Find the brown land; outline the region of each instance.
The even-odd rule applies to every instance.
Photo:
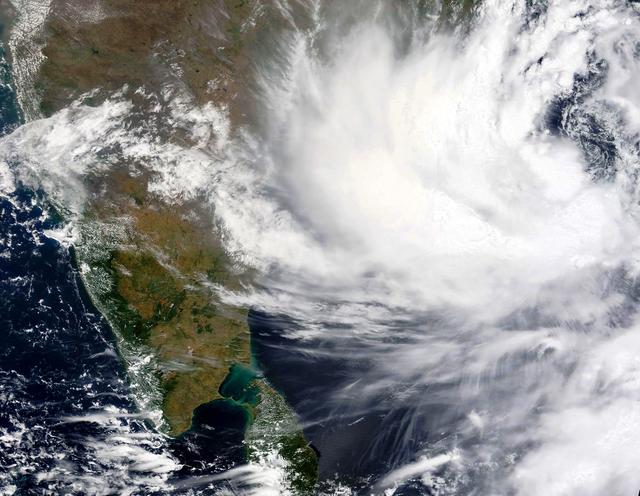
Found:
[[[223,284],[227,287],[238,286],[240,277],[221,248],[212,214],[203,201],[171,201],[149,194],[147,187],[150,178],[143,164],[122,163],[107,174],[87,178],[89,198],[84,220],[107,223],[120,220],[129,226],[125,236],[106,258],[81,260],[108,274],[113,282],[112,290],[96,297],[100,306],[125,339],[137,341],[154,349],[160,364],[163,393],[163,412],[172,434],[176,435],[189,428],[193,410],[199,405],[219,397],[218,389],[233,362],[250,365],[250,342],[245,310],[227,307],[217,302],[207,283]],[[48,115],[66,106],[83,94],[94,91],[90,104],[95,104],[126,85],[131,88],[144,87],[147,92],[160,94],[164,88],[176,88],[199,104],[210,101],[227,106],[235,124],[240,118],[246,103],[239,88],[245,86],[252,45],[265,29],[270,30],[283,23],[268,4],[238,0],[168,0],[146,1],[114,0],[54,0],[46,26],[45,57],[37,86],[41,99],[41,112]],[[186,140],[176,130],[159,128],[165,140]],[[261,23],[253,22],[259,15]]]
[[[221,247],[213,212],[204,201],[179,199],[171,200],[152,195],[147,188],[152,174],[145,164],[118,160],[105,174],[93,174],[85,179],[89,197],[83,219],[79,257],[93,272],[108,275],[108,289],[92,290],[95,300],[125,341],[151,348],[159,362],[159,378],[163,390],[162,409],[171,434],[178,435],[190,427],[193,410],[199,405],[220,397],[218,390],[233,363],[251,365],[250,339],[245,310],[220,304],[209,286],[213,283],[236,288],[247,274],[239,273]],[[53,0],[44,31],[44,61],[36,84],[42,115],[50,115],[91,91],[87,104],[95,105],[126,85],[129,96],[142,115],[145,103],[136,101],[133,90],[143,86],[148,94],[160,95],[167,87],[187,96],[198,106],[210,101],[228,107],[232,126],[251,125],[251,67],[262,60],[265,42],[279,32],[292,27],[270,1],[244,0]],[[316,458],[299,431],[288,437],[288,433],[277,434],[296,466],[307,474],[301,487],[315,481]],[[98,257],[90,251],[101,243],[96,226],[123,226],[119,239]],[[444,26],[471,10],[475,0],[464,0],[455,9],[452,2],[446,2],[440,15]],[[270,400],[255,410],[259,413],[272,403],[285,416],[286,404],[265,382],[260,385],[261,394]],[[178,130],[159,126],[160,139],[189,146],[189,139]],[[305,24],[308,14],[292,0],[295,22]],[[132,116],[132,129],[138,124]]]

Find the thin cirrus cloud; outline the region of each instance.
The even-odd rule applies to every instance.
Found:
[[[95,171],[96,146],[107,137],[120,143],[123,154],[156,171],[152,189],[175,200],[205,195],[214,205],[227,249],[240,263],[255,268],[261,286],[236,293],[219,290],[228,301],[291,316],[299,324],[289,333],[309,355],[318,351],[305,343],[318,336],[335,343],[344,360],[358,358],[373,364],[359,376],[346,378],[327,402],[363,404],[393,390],[415,416],[439,403],[452,436],[410,454],[409,464],[389,472],[383,484],[400,484],[404,476],[452,493],[469,479],[486,494],[513,491],[518,494],[629,494],[638,490],[638,396],[635,295],[639,236],[635,145],[640,127],[640,95],[637,90],[636,45],[640,26],[631,6],[620,0],[553,2],[535,18],[521,1],[491,0],[480,6],[468,35],[439,33],[398,46],[397,24],[370,8],[344,29],[331,29],[325,20],[337,14],[328,7],[314,10],[315,29],[288,32],[276,47],[273,62],[256,65],[256,112],[267,125],[230,130],[225,108],[199,108],[174,113],[175,125],[191,130],[195,146],[191,149],[144,134],[129,135],[123,123],[130,108],[123,93],[96,108],[75,108],[25,126],[1,142],[5,160],[18,153],[29,155],[22,177],[37,177],[56,191],[82,190],[82,176]],[[595,114],[615,151],[610,161],[612,174],[600,175],[599,137],[591,124]],[[561,102],[561,124],[549,122],[548,115]],[[596,67],[607,67],[601,83],[593,83]],[[45,135],[55,122],[59,139],[54,143]],[[103,126],[85,133],[80,122]],[[178,99],[171,105],[184,109],[190,102]],[[427,387],[435,388],[434,397],[423,394]]]

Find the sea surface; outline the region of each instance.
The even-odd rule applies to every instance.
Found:
[[[151,432],[142,419],[137,418],[136,408],[130,396],[122,364],[115,350],[114,336],[107,323],[94,307],[83,287],[70,249],[61,244],[53,233],[61,227],[61,223],[40,192],[35,192],[18,185],[15,191],[0,194],[0,491],[4,494],[43,494],[47,491],[61,493],[70,490],[89,493],[93,490],[100,492],[106,483],[116,487],[139,482],[151,491],[164,481],[162,472],[176,463],[162,453],[167,449],[164,440]],[[9,68],[3,57],[0,93],[0,129],[4,135],[19,125],[19,116],[10,82]],[[153,475],[142,477],[127,475],[131,470],[142,469],[141,463],[148,463]]]
[[[27,130],[39,165],[43,174],[63,172],[62,189],[71,196],[78,191],[67,171],[74,153],[60,154],[47,133],[59,125],[70,149],[86,151],[112,136],[132,155],[149,146],[157,194],[205,194],[224,232],[224,247],[258,275],[256,285],[235,293],[219,287],[224,302],[248,309],[256,369],[291,403],[319,459],[324,494],[391,494],[494,494],[588,496],[637,494],[640,483],[640,172],[640,14],[638,3],[624,0],[555,2],[518,0],[482,2],[466,29],[431,36],[432,20],[405,39],[408,23],[383,11],[359,7],[390,5],[367,0],[327,13],[313,10],[314,30],[299,29],[256,65],[256,119],[269,126],[230,133],[222,110],[176,102],[175,116],[195,137],[215,135],[193,162],[192,147],[152,146],[156,137],[122,126],[131,107],[122,94],[97,107],[79,106],[76,112],[61,112]],[[136,408],[111,330],[84,293],[62,223],[41,193],[19,186],[1,189],[0,326],[0,487],[6,493],[149,494],[266,494],[265,467],[246,467],[241,435],[248,417],[233,397],[253,371],[236,370],[224,386],[232,400],[213,402],[196,409],[194,429],[174,441],[153,430]],[[0,129],[8,133],[19,121],[4,65]],[[78,167],[79,183],[91,175],[95,156],[87,151]],[[0,163],[0,186],[8,182],[7,170],[21,164]],[[88,121],[100,128],[97,133],[73,133]]]
[[[115,336],[108,323],[92,303],[84,287],[74,259],[73,248],[63,241],[64,223],[40,191],[33,191],[19,184],[14,191],[0,191],[0,494],[160,494],[189,492],[214,494],[223,483],[200,480],[196,477],[221,472],[245,461],[243,435],[247,420],[247,411],[230,401],[218,401],[203,405],[195,411],[193,428],[176,440],[161,435],[140,415],[128,386],[124,363],[116,350]],[[11,84],[10,68],[3,56],[0,65],[0,134],[8,134],[21,123]]]
[[[345,354],[344,350],[353,350],[352,345],[341,348],[334,340],[318,337],[301,345],[289,337],[300,327],[292,319],[281,315],[271,315],[254,309],[249,315],[254,358],[267,379],[284,395],[300,417],[306,437],[319,454],[319,469],[322,483],[328,487],[339,481],[359,494],[368,494],[375,480],[395,467],[410,462],[414,452],[443,435],[441,430],[431,435],[432,420],[442,413],[436,404],[427,409],[416,409],[398,397],[382,393],[363,402],[357,400],[362,386],[352,378],[369,373],[374,365],[366,357],[352,351]],[[424,494],[424,485],[409,482],[396,488],[396,495]],[[424,395],[433,394],[424,387]]]

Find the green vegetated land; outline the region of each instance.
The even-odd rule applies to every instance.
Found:
[[[231,401],[247,410],[249,421],[246,431],[247,458],[257,460],[264,453],[276,449],[286,461],[290,486],[298,495],[312,492],[317,480],[317,459],[286,400],[251,368],[251,343],[246,310],[222,304],[211,290],[212,282],[234,290],[251,276],[235,267],[221,246],[211,207],[201,200],[167,199],[148,191],[153,174],[144,162],[124,160],[116,150],[103,150],[108,168],[98,168],[84,179],[89,196],[79,221],[78,262],[90,293],[118,334],[120,351],[128,366],[134,393],[149,399],[144,408],[159,407],[163,416],[157,423],[174,437],[190,429],[194,409],[211,401]],[[211,102],[228,108],[232,126],[239,126],[247,108],[252,57],[269,38],[292,26],[270,2],[227,0],[158,0],[150,3],[127,0],[91,0],[92,10],[103,14],[95,17],[88,16],[87,0],[53,0],[43,36],[45,58],[36,84],[41,114],[50,115],[91,91],[85,103],[94,106],[123,88],[135,107],[129,123],[131,133],[144,124],[145,104],[134,90],[142,87],[147,94],[160,95],[166,87],[188,96],[195,106]],[[440,18],[442,26],[454,25],[469,16],[475,5],[475,0],[440,3]],[[158,140],[189,147],[187,132],[157,125]],[[310,21],[300,5],[293,10],[301,25]],[[433,2],[417,1],[421,5],[433,9]]]
[[[277,451],[285,461],[290,487],[299,495],[311,492],[317,480],[317,460],[286,401],[251,369],[251,348],[246,309],[223,305],[211,289],[212,282],[235,290],[248,275],[236,268],[221,246],[212,209],[202,200],[169,199],[148,192],[153,174],[143,161],[127,161],[114,149],[100,152],[110,167],[93,171],[84,179],[89,196],[78,224],[77,260],[90,293],[118,335],[120,352],[128,366],[133,391],[145,409],[161,408],[162,418],[155,421],[174,437],[189,430],[196,407],[214,401],[231,401],[247,410],[249,421],[246,431],[247,457],[256,461],[267,452]],[[259,37],[286,24],[270,6],[246,1],[160,0],[153,2],[132,2],[128,0],[93,0],[94,10],[105,14],[83,22],[87,9],[86,0],[53,0],[44,31],[44,62],[36,85],[40,98],[40,112],[46,116],[56,112],[82,96],[86,104],[96,106],[122,87],[134,106],[128,125],[134,134],[137,126],[144,127],[148,102],[134,92],[141,87],[163,105],[162,92],[166,88],[185,96],[196,106],[209,102],[226,107],[234,124],[241,113],[251,48]],[[189,147],[188,131],[160,125],[155,130],[158,140]],[[265,23],[246,22],[259,15]]]

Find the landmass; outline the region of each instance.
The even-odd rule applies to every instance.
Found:
[[[223,304],[214,288],[238,289],[251,280],[251,273],[234,261],[223,248],[213,206],[203,198],[163,195],[150,188],[157,173],[141,159],[132,159],[115,148],[102,151],[109,170],[95,168],[82,179],[88,195],[77,218],[76,258],[88,290],[118,336],[119,351],[127,364],[133,394],[157,426],[174,437],[190,429],[195,408],[212,401],[234,401],[248,410],[250,422],[245,435],[248,459],[256,461],[273,449],[287,462],[288,481],[295,494],[311,493],[317,481],[317,455],[307,441],[287,401],[254,371],[246,309]],[[199,109],[211,105],[224,109],[232,127],[251,124],[250,74],[252,61],[260,59],[266,43],[286,29],[302,29],[311,22],[307,7],[292,1],[285,10],[280,3],[239,0],[158,0],[151,2],[123,0],[16,0],[16,10],[3,5],[3,17],[13,19],[16,33],[6,43],[11,48],[23,115],[28,120],[50,116],[74,103],[97,107],[117,93],[132,104],[131,116],[126,124],[132,132],[151,129],[161,142],[197,147],[203,145],[172,117],[172,105],[179,100]],[[475,0],[446,1],[438,6],[439,25],[445,29],[462,23],[476,4]],[[435,2],[419,1],[416,5],[427,15],[433,15]]]
[[[213,209],[201,198],[168,197],[149,190],[155,174],[143,161],[122,156],[116,149],[104,151],[110,164],[108,171],[94,170],[82,179],[88,195],[76,223],[78,236],[74,244],[77,261],[90,294],[117,334],[120,352],[127,365],[133,393],[156,426],[175,437],[190,429],[194,410],[201,404],[230,398],[247,408],[251,421],[247,431],[247,459],[258,462],[268,451],[275,451],[285,460],[290,489],[297,495],[311,492],[317,480],[317,458],[286,401],[262,378],[252,371],[240,388],[254,391],[250,399],[233,397],[228,386],[240,370],[254,371],[246,309],[224,305],[216,295],[213,285],[237,290],[251,276],[228,256],[222,247]],[[30,86],[22,102],[24,118],[48,117],[81,99],[83,105],[99,106],[117,92],[132,103],[130,128],[144,127],[150,115],[158,118],[153,130],[163,142],[197,146],[187,130],[170,124],[170,105],[178,98],[196,107],[211,104],[224,107],[233,126],[239,124],[247,104],[239,90],[246,82],[251,51],[260,48],[256,41],[287,23],[275,5],[244,1],[160,0],[153,2],[133,2],[129,0],[52,0],[48,5],[35,1],[45,18],[29,23],[22,18],[29,12],[11,12],[20,28],[31,25],[35,36],[13,42],[14,57],[32,54],[39,46],[43,57],[33,61],[18,83]]]

